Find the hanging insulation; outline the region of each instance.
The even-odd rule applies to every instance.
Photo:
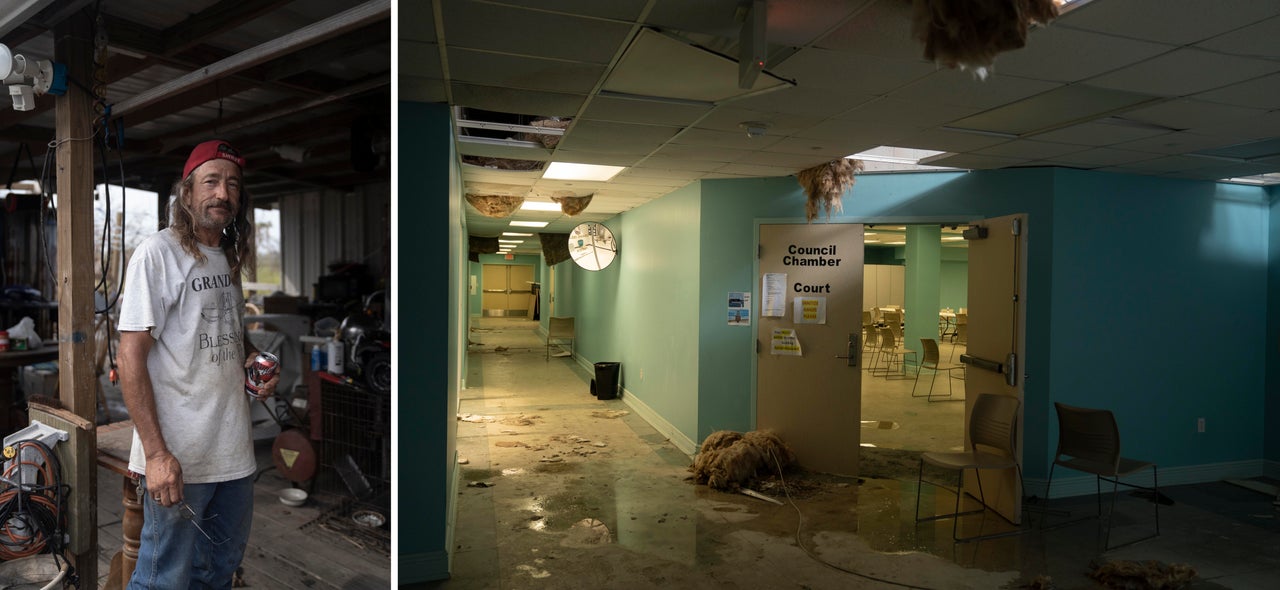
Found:
[[[1054,0],[913,0],[913,37],[924,43],[924,58],[951,68],[971,70],[984,79],[998,53],[1024,47],[1031,23],[1047,24],[1059,15]]]
[[[569,234],[565,233],[539,233],[538,235],[542,250],[545,262],[548,267],[570,259],[570,253],[568,243]]]
[[[556,203],[560,204],[562,212],[570,216],[574,216],[582,212],[590,203],[594,194],[583,196],[552,196],[551,199]]]
[[[553,149],[557,146],[563,135],[528,133],[521,133],[517,135],[516,139],[540,143],[544,147],[548,149]],[[556,119],[541,119],[532,121],[529,126],[555,129],[566,129],[572,121],[572,119]]]
[[[855,183],[855,173],[863,170],[863,163],[858,160],[841,158],[798,172],[797,178],[807,197],[806,208],[806,219],[811,222],[818,217],[820,212],[825,212],[828,218],[834,213],[839,213],[842,209],[841,199],[844,192]]]
[[[500,245],[497,237],[489,237],[469,236],[469,260],[473,262],[479,262],[479,254],[496,253]]]
[[[523,204],[525,198],[521,196],[497,195],[482,195],[466,194],[466,200],[482,215],[495,218],[504,218],[509,216]]]

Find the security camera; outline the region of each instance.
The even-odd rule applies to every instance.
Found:
[[[46,94],[63,95],[66,90],[66,82],[65,67],[61,64],[55,64],[48,60],[35,60],[20,54],[15,54],[6,46],[0,43],[0,82],[7,86],[15,111],[29,111],[35,108],[34,100],[35,96]]]

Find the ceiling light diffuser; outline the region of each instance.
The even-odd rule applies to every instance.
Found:
[[[561,207],[558,203],[550,202],[540,202],[525,200],[520,209],[535,211],[561,211]]]
[[[541,228],[546,226],[550,223],[546,221],[511,221],[509,225],[513,227],[524,227]]]
[[[507,231],[502,233],[503,236],[518,237],[531,237],[535,234],[530,233],[514,232]]]
[[[560,180],[605,181],[610,180],[625,168],[620,166],[609,166],[560,162],[552,162],[547,167],[542,178]]]

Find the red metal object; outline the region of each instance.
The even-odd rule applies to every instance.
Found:
[[[265,397],[260,393],[263,386],[279,373],[280,367],[279,358],[271,353],[259,352],[252,363],[246,370],[246,378],[245,389],[247,394],[257,400]]]

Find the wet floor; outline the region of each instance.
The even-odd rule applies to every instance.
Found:
[[[1227,484],[1171,487],[1164,491],[1175,503],[1160,508],[1161,537],[1109,552],[1100,552],[1097,520],[1046,531],[1040,530],[1038,512],[1017,528],[990,512],[961,519],[960,535],[1021,532],[1015,536],[972,543],[954,543],[952,518],[916,524],[916,456],[909,451],[865,448],[863,480],[788,471],[757,486],[782,505],[691,483],[689,459],[620,400],[598,401],[588,393],[589,372],[568,357],[547,359],[533,322],[496,317],[473,323],[468,382],[457,423],[460,475],[451,581],[417,586],[447,588],[1018,588],[1022,587],[1105,588],[1087,575],[1094,560],[1154,560],[1191,565],[1200,574],[1192,588],[1274,588],[1280,578],[1279,528],[1270,498]],[[1121,495],[1112,541],[1143,536],[1154,526],[1152,503]],[[885,409],[868,429],[888,435],[917,432],[910,412]],[[952,511],[955,495],[927,484],[921,490],[921,514]],[[1058,501],[1051,507],[1078,515],[1095,510],[1092,496]],[[923,437],[942,450],[955,444],[945,432]],[[926,472],[926,478],[950,483],[951,474]]]

